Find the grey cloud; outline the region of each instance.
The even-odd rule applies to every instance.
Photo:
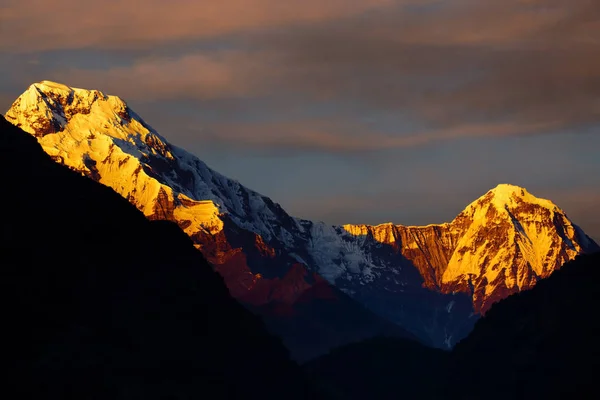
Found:
[[[62,49],[75,49],[96,48],[123,49],[154,46],[183,40],[212,38],[235,33],[263,30],[286,25],[307,24],[354,15],[408,0],[287,0],[283,2],[279,0],[143,0],[106,0],[100,1],[78,0],[55,0],[51,2],[44,0],[4,0],[0,7],[0,50],[18,53]]]
[[[309,31],[290,31],[275,37],[266,37],[265,42],[279,55],[287,69],[283,84],[300,92],[309,92],[315,97],[358,102],[374,109],[409,111],[419,116],[428,124],[438,127],[458,126],[469,122],[502,124],[511,121],[544,126],[549,122],[562,128],[598,123],[600,114],[600,3],[578,0],[561,4],[557,2],[488,1],[470,9],[466,7],[435,12],[417,17],[402,12],[326,25]]]
[[[248,28],[250,22],[262,21],[273,29],[245,36],[229,51],[212,50],[157,58],[150,49],[137,54],[131,65],[104,69],[65,68],[49,71],[47,77],[38,74],[44,65],[35,66],[39,79],[56,79],[72,85],[102,89],[135,101],[163,101],[167,99],[189,99],[218,102],[235,98],[243,109],[243,102],[271,100],[260,121],[240,124],[211,122],[204,131],[212,140],[259,148],[342,153],[422,145],[439,141],[473,137],[541,134],[575,130],[600,124],[600,20],[600,2],[585,0],[492,0],[486,1],[458,0],[453,2],[431,1],[377,1],[366,8],[353,3],[350,11],[343,11],[340,2],[293,20],[291,11],[279,10],[272,15],[253,13],[251,21],[239,17],[234,29]],[[311,119],[291,119],[284,125],[266,114],[281,114],[283,107],[309,108],[316,102],[336,105],[338,111],[327,115],[328,123]],[[383,113],[411,116],[413,128],[404,127],[396,132],[380,132],[377,126],[365,126],[360,121],[362,117],[376,118]],[[193,15],[192,2],[175,10]],[[170,25],[161,27],[170,39],[180,38],[170,30]],[[146,10],[132,25],[153,16]],[[420,8],[406,8],[409,3],[427,5]],[[15,15],[6,14],[3,20],[13,20]],[[276,100],[286,97],[285,106]],[[267,8],[270,0],[260,1]]]

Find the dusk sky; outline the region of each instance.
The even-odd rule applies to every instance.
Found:
[[[451,221],[466,205],[501,182],[525,186],[532,194],[553,200],[593,238],[600,241],[600,0],[177,0],[101,1],[71,0],[0,0],[0,112],[4,113],[29,84],[46,79],[119,96],[169,141],[194,153],[218,171],[272,198],[293,215],[333,223],[379,223],[420,224]]]

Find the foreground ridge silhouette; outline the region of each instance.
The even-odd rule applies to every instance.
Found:
[[[425,347],[411,342],[390,338],[378,338],[342,347],[305,365],[307,371],[323,389],[337,398],[358,399],[369,397],[384,399],[402,398],[415,399],[591,399],[597,396],[597,378],[600,371],[600,352],[598,345],[597,313],[600,308],[598,284],[600,280],[600,253],[576,257],[530,290],[512,295],[494,305],[486,315],[476,323],[475,329],[450,352]]]
[[[3,354],[2,361],[9,386],[4,388],[16,398],[56,399],[271,398],[314,398],[315,394],[279,340],[267,333],[261,321],[232,298],[219,275],[213,271],[185,234],[172,222],[149,220],[131,204],[113,191],[54,162],[41,148],[34,138],[0,118],[0,176],[5,214],[1,221],[0,262],[2,266],[5,302]]]

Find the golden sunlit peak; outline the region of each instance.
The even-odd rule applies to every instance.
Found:
[[[519,186],[508,184],[499,184],[497,187],[489,191],[488,196],[490,193],[493,197],[493,203],[497,206],[502,208],[509,204],[511,204],[518,199],[527,203],[541,206],[550,209],[558,209],[556,205],[552,201],[534,196],[524,188]]]
[[[64,84],[47,80],[43,80],[41,81],[32,85],[35,86],[40,87],[40,86],[62,91],[70,91],[74,89]]]
[[[490,191],[495,194],[507,193],[511,194],[516,193],[520,193],[524,195],[529,192],[525,188],[518,186],[506,183],[501,183],[503,184],[498,184],[495,188]]]
[[[106,96],[102,91],[95,89],[87,89],[70,86],[65,84],[48,80],[43,80],[33,84],[29,87],[29,91],[33,90],[40,93],[50,94],[69,95],[73,93],[78,96],[84,98],[93,97],[100,98],[117,97],[115,96]]]
[[[66,99],[72,96],[76,98],[76,102],[85,104],[90,103],[98,99],[108,100],[111,99],[116,103],[126,103],[116,96],[107,95],[100,90],[92,89],[87,89],[70,86],[65,84],[48,80],[43,80],[38,82],[31,84],[21,97],[29,98],[29,103],[39,103],[38,97],[63,98]]]

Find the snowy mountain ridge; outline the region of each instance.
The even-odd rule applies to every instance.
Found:
[[[564,212],[548,200],[539,199],[518,186],[501,184],[473,202],[451,222],[420,227],[389,224],[332,226],[291,217],[278,204],[211,169],[195,156],[169,143],[117,97],[94,90],[77,89],[49,81],[32,84],[15,102],[4,118],[36,137],[46,152],[57,161],[112,188],[135,205],[148,217],[175,220],[223,275],[233,295],[251,304],[267,304],[274,295],[273,288],[266,296],[261,281],[281,279],[296,263],[324,278],[376,313],[405,327],[438,346],[452,346],[473,324],[473,314],[487,311],[493,303],[517,291],[527,289],[578,254],[595,250],[599,247],[570,221]],[[310,285],[311,277],[295,281],[285,298],[295,302]],[[265,260],[270,260],[286,273],[260,267]]]
[[[420,227],[386,224],[373,227],[364,225],[345,225],[345,229],[355,235],[370,235],[375,241],[395,246],[420,269],[427,287],[447,293],[464,292],[472,294],[476,312],[485,312],[496,301],[514,292],[531,288],[540,279],[545,278],[567,261],[584,252],[592,251],[598,247],[580,228],[571,222],[563,211],[550,201],[533,196],[524,188],[507,184],[500,184],[472,203],[450,223]]]
[[[24,94],[17,99],[5,116],[7,120],[38,138],[45,151],[60,162],[89,176],[98,175],[99,181],[131,200],[149,217],[156,212],[156,201],[161,204],[161,196],[166,196],[168,201],[186,205],[174,208],[176,212],[191,209],[190,213],[180,217],[194,217],[191,226],[216,234],[223,226],[218,216],[225,213],[230,215],[242,226],[251,228],[268,240],[276,233],[262,222],[275,219],[274,205],[263,196],[216,172],[196,157],[182,149],[170,144],[134,112],[119,97],[106,95],[101,92],[68,87],[54,82],[43,81],[30,86]],[[177,169],[161,171],[160,167]]]

